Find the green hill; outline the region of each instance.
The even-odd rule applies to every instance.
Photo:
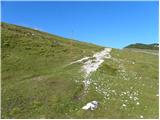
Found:
[[[43,32],[24,27],[14,25],[5,23],[1,23],[1,28],[1,65],[1,91],[2,99],[1,108],[2,118],[113,118],[158,118],[159,113],[158,108],[158,85],[158,72],[159,74],[158,66],[158,56],[152,54],[137,52],[127,49],[122,50],[116,49],[112,49],[110,59],[105,59],[98,69],[89,76],[91,81],[88,91],[84,96],[84,75],[81,69],[85,61],[80,63],[70,64],[72,62],[86,57],[90,57],[97,52],[101,51],[105,48],[103,47],[92,44],[69,39],[53,35]],[[99,103],[98,108],[93,111],[89,110],[86,111],[81,109],[85,104],[96,99]],[[93,57],[89,59],[95,59]]]
[[[131,48],[144,49],[157,50],[159,49],[159,44],[157,43],[149,44],[145,44],[137,43],[135,44],[131,44],[125,47],[126,48]]]

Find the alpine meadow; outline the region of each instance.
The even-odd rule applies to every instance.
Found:
[[[90,73],[89,77],[90,81],[88,85],[87,93],[85,93],[84,77],[86,73],[81,71],[83,64],[85,64],[87,60],[86,59],[73,63],[71,62],[87,57],[89,59],[94,60],[93,54],[103,50],[105,48],[100,46],[68,39],[32,29],[5,23],[2,23],[1,27],[2,27],[2,70],[2,118],[142,118],[158,118],[158,85],[158,55],[152,54],[159,52],[154,50],[150,53],[146,53],[142,52],[138,52],[132,48],[121,49],[112,49],[110,53],[111,57],[109,58],[105,58],[103,63],[99,66],[97,70]],[[99,105],[97,109],[93,111],[88,111],[81,109],[86,103],[93,100],[99,101]],[[92,60],[91,64],[95,62]],[[148,49],[144,50],[148,52]]]
[[[159,119],[159,39],[159,30],[158,26],[159,22],[159,1],[104,1],[46,1],[9,1],[3,0],[1,3],[1,81],[1,118],[4,119]]]

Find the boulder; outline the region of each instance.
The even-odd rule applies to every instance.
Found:
[[[97,101],[93,101],[86,104],[86,105],[82,107],[82,109],[87,110],[95,110],[98,106],[98,102]]]

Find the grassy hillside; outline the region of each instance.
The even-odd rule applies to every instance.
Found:
[[[100,51],[104,48],[102,47],[91,44],[64,38],[46,33],[31,29],[6,23],[2,23],[1,27],[2,29],[1,43],[2,53],[1,57],[2,61],[2,79],[1,83],[2,89],[2,118],[142,118],[158,118],[158,56],[146,53],[136,52],[127,49],[123,50],[113,49],[111,53],[112,59],[106,59],[99,69],[91,75],[92,81],[90,88],[86,96],[81,99],[77,98],[82,95],[84,87],[83,82],[83,75],[80,70],[83,63],[69,65],[70,62],[80,59],[86,56],[91,56],[96,52]],[[92,111],[85,111],[81,109],[86,103],[93,100],[97,100],[100,104],[96,110]]]
[[[131,44],[125,47],[126,48],[131,48],[144,49],[157,50],[159,49],[159,44],[156,43],[152,44],[145,44],[137,43],[135,44]]]

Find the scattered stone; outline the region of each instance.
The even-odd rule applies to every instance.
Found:
[[[141,118],[143,118],[142,114],[140,117]]]
[[[92,83],[95,85],[97,85],[97,83]]]
[[[95,110],[98,106],[98,102],[97,101],[93,101],[86,104],[86,105],[82,107],[82,109],[87,110]]]
[[[141,103],[137,102],[136,105],[139,105]]]
[[[124,107],[126,107],[126,104],[121,105]]]
[[[136,97],[134,97],[134,101],[138,100],[138,98]]]

